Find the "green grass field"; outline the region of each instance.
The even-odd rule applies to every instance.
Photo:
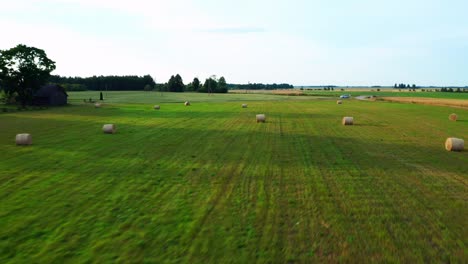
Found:
[[[165,94],[161,97],[141,93],[110,93],[103,108],[95,109],[93,105],[80,103],[86,93],[69,93],[73,106],[0,114],[0,263],[63,263],[67,262],[124,263],[144,262],[149,263],[324,263],[343,262],[366,263],[372,262],[403,263],[466,263],[468,238],[466,226],[468,219],[468,151],[456,153],[444,150],[444,140],[450,136],[468,139],[468,110],[425,105],[347,100],[343,105],[336,105],[335,100],[316,100],[309,96],[234,95]],[[22,132],[33,134],[33,145],[27,148],[14,145],[14,135]],[[104,123],[116,123],[117,135],[103,134],[101,128]],[[355,126],[341,126],[342,116],[354,116]],[[257,113],[267,114],[267,123],[255,123]],[[450,122],[447,116],[453,112],[458,113],[460,121]],[[194,102],[189,108],[178,102],[186,100]],[[161,111],[152,110],[152,104],[161,104]],[[240,104],[247,101],[249,108],[241,109]]]
[[[124,91],[122,92],[110,91],[108,92],[103,92],[105,101],[107,103],[125,103],[142,104],[165,103],[185,102],[185,101],[190,100],[190,102],[222,102],[245,101],[278,101],[301,100],[311,99],[303,96],[290,96],[267,94],[217,94],[195,93],[191,93],[187,92],[183,93],[153,92],[140,92]],[[72,103],[83,103],[83,100],[91,98],[95,101],[99,99],[99,92],[95,91],[89,91],[85,92],[68,92],[69,96],[69,101]]]

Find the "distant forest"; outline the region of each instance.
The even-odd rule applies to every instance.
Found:
[[[84,78],[80,77],[64,77],[56,75],[52,75],[49,79],[50,83],[58,84],[64,87],[68,91],[84,91],[89,90],[102,91],[106,90],[121,91],[143,90],[146,85],[154,86],[155,84],[153,78],[149,75],[144,75],[143,77],[137,76],[96,76]]]
[[[230,89],[260,90],[261,89],[267,90],[282,89],[294,89],[293,85],[284,83],[280,84],[264,84],[260,83],[238,84],[228,84],[223,76],[218,79],[215,75],[207,79],[202,84],[198,78],[194,78],[192,82],[184,84],[181,76],[178,74],[174,76],[171,76],[168,82],[156,84],[154,80],[150,75],[138,76],[128,75],[130,76],[97,76],[82,78],[84,77],[65,77],[56,75],[52,75],[49,79],[50,83],[62,85],[68,91],[84,91],[88,90],[101,91],[136,91],[140,90],[149,91],[158,91],[181,92],[188,91],[210,93],[225,93]]]

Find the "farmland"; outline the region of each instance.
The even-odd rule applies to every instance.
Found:
[[[124,103],[143,104],[166,103],[173,103],[182,102],[189,100],[192,102],[224,102],[255,101],[272,101],[305,100],[311,99],[297,96],[282,96],[271,94],[218,94],[196,93],[170,93],[162,92],[164,93],[156,92],[119,92],[112,91],[108,92],[104,92],[104,96],[106,103]],[[88,92],[69,92],[70,96],[70,103],[82,103],[84,99],[91,99],[95,100],[99,99],[99,93],[95,91],[90,91]]]
[[[90,97],[97,99],[96,92],[70,93],[71,106],[41,110],[0,113],[0,263],[57,262],[108,262],[235,263],[268,262],[282,263],[331,262],[444,262],[461,263],[467,261],[468,183],[468,152],[446,152],[443,145],[447,136],[468,139],[468,110],[439,106],[346,100],[343,105],[336,105],[335,101],[307,96],[285,96],[262,94],[234,94],[216,95],[181,93],[108,92],[103,108],[97,109],[82,100]],[[28,147],[14,146],[14,134],[28,132],[33,135],[33,145]],[[103,135],[101,128],[106,123],[116,123],[117,134]],[[342,116],[354,116],[355,126],[345,126],[340,124]],[[266,113],[267,123],[255,123],[255,114]],[[460,120],[452,123],[447,116],[454,111]],[[182,105],[187,99],[193,103],[189,108]],[[162,107],[158,112],[152,109],[154,103]],[[248,108],[241,108],[241,103],[248,103]]]
[[[415,103],[431,105],[451,106],[453,107],[468,108],[468,100],[459,99],[431,98],[408,97],[407,97],[383,97],[382,100],[394,102],[411,103]]]
[[[377,91],[374,89],[345,89],[344,91],[340,91],[337,90],[331,91],[309,90],[303,91],[306,95],[317,96],[327,96],[334,97],[338,96],[342,94],[349,94],[353,96],[368,95],[374,95],[380,97],[413,97],[430,98],[453,99],[464,100],[468,100],[468,93],[442,92],[425,92],[418,90],[417,92],[403,91],[399,91],[391,89],[382,89],[381,91]]]

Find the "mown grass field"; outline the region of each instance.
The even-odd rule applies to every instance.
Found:
[[[279,99],[252,99],[245,110],[239,106],[248,98],[212,97],[205,102],[195,94],[165,94],[163,99],[142,93],[117,93],[99,110],[88,104],[78,104],[84,94],[71,93],[73,106],[0,114],[0,263],[63,263],[67,262],[124,263],[144,262],[153,263],[281,263],[386,262],[419,263],[423,262],[466,263],[468,238],[466,226],[468,218],[468,152],[447,152],[444,148],[444,140],[450,136],[468,139],[468,110],[435,106],[348,100],[342,105],[336,105],[334,100],[307,100],[297,97],[273,96]],[[20,148],[14,144],[14,135],[23,132],[32,133],[34,146]],[[116,123],[118,134],[106,135],[100,131],[104,123]],[[344,115],[355,117],[355,126],[342,126],[340,122]],[[267,123],[255,123],[256,113],[266,113]],[[460,121],[449,122],[448,114],[458,112]],[[177,102],[186,100],[194,102],[189,108]],[[161,111],[152,110],[152,104],[161,104]]]
[[[113,91],[103,92],[104,98],[106,103],[124,103],[143,104],[166,103],[184,102],[188,100],[191,102],[215,102],[254,101],[272,101],[309,100],[310,98],[299,96],[288,96],[268,94],[218,94],[196,93],[188,93],[190,92],[183,93],[153,92]],[[69,96],[69,102],[77,104],[84,103],[82,101],[90,98],[95,101],[99,99],[99,92],[93,91],[89,91],[85,92],[68,92]]]

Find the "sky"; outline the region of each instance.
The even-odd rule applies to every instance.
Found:
[[[213,75],[225,77],[228,83],[288,83],[298,86],[331,84],[348,86],[365,85],[391,85],[398,83],[445,86],[468,86],[468,1],[464,0],[252,0],[192,0],[149,1],[137,0],[0,0],[0,49],[9,49],[20,43],[45,50],[49,58],[55,61],[57,67],[53,74],[84,77],[96,75],[151,75],[157,83],[166,82],[171,75],[180,74],[186,84],[197,77],[202,80]]]

